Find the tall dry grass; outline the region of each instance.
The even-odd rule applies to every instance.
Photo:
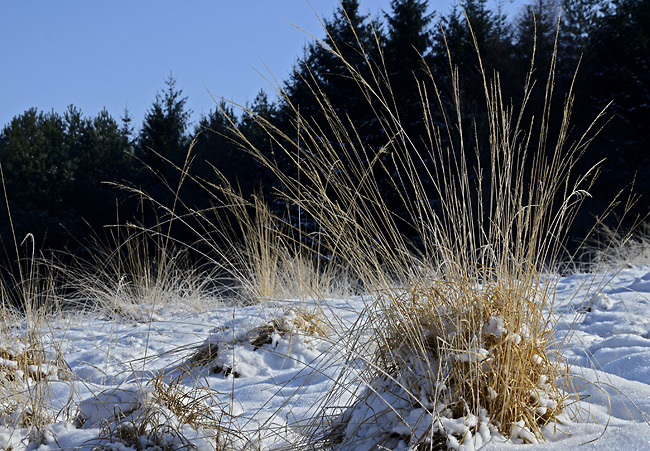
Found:
[[[225,287],[220,282],[221,276],[218,269],[194,263],[186,248],[167,242],[165,237],[157,230],[147,230],[132,225],[121,229],[117,228],[111,231],[103,241],[97,238],[87,246],[87,258],[77,257],[50,262],[56,279],[59,296],[59,310],[74,313],[88,312],[103,315],[110,318],[145,322],[150,321],[156,316],[156,312],[164,308],[176,308],[199,311],[209,310],[221,304],[225,295]]]
[[[449,54],[452,94],[450,110],[435,72],[418,81],[425,135],[410,136],[399,120],[384,62],[366,60],[368,77],[346,62],[338,49],[319,42],[342,63],[376,113],[383,127],[384,143],[380,148],[369,148],[357,134],[357,126],[332,105],[318,85],[310,85],[326,124],[301,114],[299,105],[291,105],[295,128],[287,133],[260,117],[255,118],[273,141],[276,153],[297,164],[298,177],[292,175],[239,134],[238,138],[258,160],[275,174],[282,185],[281,198],[311,220],[319,234],[319,255],[340,260],[365,290],[369,307],[363,319],[349,333],[350,355],[341,359],[346,367],[364,370],[344,372],[323,400],[323,410],[305,441],[342,449],[394,447],[400,440],[419,449],[435,449],[442,444],[453,447],[468,439],[480,445],[482,428],[495,429],[514,440],[533,443],[544,438],[543,428],[560,416],[572,391],[562,384],[568,367],[553,339],[554,279],[545,275],[573,256],[564,251],[568,230],[598,173],[597,166],[578,174],[578,164],[602,124],[602,112],[582,134],[574,135],[570,123],[573,95],[571,90],[558,107],[555,92],[555,55],[540,88],[535,78],[534,61],[523,85],[523,102],[517,106],[503,96],[499,74],[487,74],[477,49],[478,69],[483,81],[483,101],[488,112],[486,136],[472,136],[464,124],[460,74]],[[544,90],[544,108],[529,116],[529,101],[534,89]],[[392,172],[390,200],[377,175],[388,172]],[[343,405],[353,392],[353,403],[341,413],[332,415],[332,405]],[[267,268],[268,256],[253,250],[253,261]],[[398,215],[392,206],[396,197],[407,218]],[[419,247],[402,231],[414,231]],[[551,121],[560,123],[552,136]],[[264,206],[257,205],[255,211],[267,214]],[[271,239],[260,234],[261,241],[276,241]],[[474,134],[482,131],[473,123]]]
[[[85,444],[103,449],[124,446],[142,448],[177,449],[211,445],[216,449],[253,449],[240,430],[232,428],[231,399],[209,387],[208,381],[196,374],[184,373],[182,368],[172,367],[164,371],[176,372],[177,380],[163,372],[153,375],[147,384],[128,390],[120,389],[119,384],[112,390],[105,390],[76,376],[69,368],[64,351],[68,344],[65,335],[66,321],[83,320],[85,312],[115,322],[124,321],[150,323],[158,319],[157,310],[166,307],[205,310],[221,305],[223,290],[219,271],[222,267],[207,269],[193,265],[186,251],[170,238],[170,221],[166,219],[150,230],[131,224],[123,229],[116,228],[107,234],[108,241],[96,240],[88,245],[86,260],[75,256],[44,258],[38,254],[34,237],[29,235],[22,241],[13,234],[14,253],[5,257],[16,263],[0,282],[0,428],[2,432],[2,447],[21,449],[52,441],[55,436],[50,427],[53,423],[62,422],[79,429],[85,426],[84,412],[97,410],[117,413],[115,394],[130,393],[135,409],[106,419],[101,425],[88,423],[99,430],[99,436]],[[149,364],[160,356],[146,354],[133,362],[125,362],[137,382],[144,373],[150,373]],[[93,398],[79,403],[79,386],[95,394]],[[10,202],[4,190],[5,205],[12,227]],[[106,356],[111,353],[111,343],[106,343]],[[68,399],[57,398],[68,390]],[[187,389],[185,378],[192,379]]]
[[[0,425],[10,430],[19,431],[34,441],[42,440],[47,425],[53,422],[61,411],[73,408],[70,400],[55,400],[52,382],[71,380],[58,342],[51,341],[52,331],[48,320],[58,309],[50,265],[35,258],[33,237],[29,236],[21,243],[17,243],[15,251],[20,255],[21,246],[25,246],[27,256],[20,259],[17,265],[18,275],[0,281]],[[62,409],[55,409],[55,405],[63,405]]]
[[[275,214],[261,194],[246,200],[230,186],[220,186],[220,192],[226,196],[227,216],[217,216],[213,227],[225,235],[225,246],[218,249],[212,241],[207,242],[220,266],[231,276],[239,290],[239,297],[247,303],[262,303],[266,301],[323,299],[329,297],[339,297],[349,295],[354,289],[344,269],[331,259],[325,260],[318,247],[311,247],[304,244],[301,230],[293,226],[287,216]]]

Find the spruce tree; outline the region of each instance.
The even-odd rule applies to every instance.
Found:
[[[130,112],[128,106],[124,108],[123,113],[120,119],[122,123],[121,129],[122,133],[128,140],[131,146],[133,147],[135,138],[134,137],[134,132],[133,119]]]
[[[353,147],[361,140],[367,149],[378,149],[384,142],[381,126],[378,122],[372,99],[359,79],[371,80],[374,65],[379,64],[379,28],[361,10],[359,0],[342,0],[331,19],[324,19],[325,35],[321,42],[312,42],[305,50],[305,55],[298,61],[293,74],[285,84],[284,94],[278,109],[278,122],[285,136],[301,144],[305,141],[300,136],[307,124],[318,139],[331,144],[343,167],[347,164]],[[285,173],[300,178],[299,155],[288,155],[278,152],[271,156]],[[367,154],[363,158],[372,159],[373,155]],[[291,152],[299,152],[294,147]]]
[[[434,32],[432,58],[432,70],[441,94],[442,105],[435,105],[433,109],[439,115],[435,118],[441,127],[447,126],[440,116],[440,108],[450,118],[457,118],[457,102],[460,102],[460,124],[448,124],[454,127],[459,126],[463,128],[465,136],[477,143],[479,149],[486,158],[489,147],[487,140],[487,115],[485,97],[485,86],[481,66],[486,76],[491,78],[495,71],[500,72],[502,77],[506,77],[512,65],[511,29],[507,25],[502,11],[493,12],[488,8],[487,0],[463,0],[459,6],[455,6],[449,14],[442,16]],[[456,143],[451,143],[459,152],[462,147],[467,154],[458,158],[474,158],[474,148],[463,147]],[[508,81],[503,82],[505,99],[512,95],[508,90]],[[450,136],[458,136],[453,130],[449,135],[443,132],[443,139],[451,139]]]
[[[69,206],[74,206],[77,217],[82,218],[93,228],[98,228],[112,222],[118,213],[115,208],[120,208],[119,215],[127,220],[132,213],[133,207],[124,205],[125,193],[112,184],[117,183],[129,184],[135,175],[131,147],[127,133],[111,115],[104,109],[94,119],[84,119],[80,146],[81,152],[77,152],[75,163],[75,175],[72,195],[69,201]],[[116,206],[116,200],[121,201]]]
[[[560,50],[560,58],[568,58],[567,64],[577,65],[578,61],[587,48],[589,37],[594,31],[599,12],[606,8],[605,0],[561,0],[561,19],[560,40],[559,44]]]
[[[478,58],[474,40],[475,39],[487,70],[494,66],[494,62],[484,57],[490,51],[490,47],[508,38],[509,31],[504,21],[503,13],[496,14],[487,7],[487,0],[463,0],[459,6],[455,5],[450,13],[441,17],[439,26],[435,28],[433,51],[434,61],[437,70],[449,72],[449,57],[453,65],[458,66],[460,72],[467,76],[478,68]]]
[[[190,173],[208,183],[219,183],[215,173],[215,169],[224,174],[228,181],[235,184],[237,179],[238,163],[236,159],[237,150],[231,129],[239,124],[232,107],[223,100],[217,106],[206,115],[202,116],[194,131],[195,139],[192,151],[193,161]],[[201,194],[205,198],[205,192]]]
[[[432,14],[427,13],[428,5],[427,0],[392,0],[391,5],[391,12],[385,14],[387,33],[384,49],[385,63],[389,78],[394,112],[407,132],[414,137],[423,135],[425,131],[422,127],[422,117],[420,92],[418,84],[426,79],[426,72],[425,65],[430,65],[430,54],[432,39],[430,25],[433,18]]]
[[[285,85],[284,104],[280,106],[282,113],[281,119],[286,126],[291,127],[293,112],[297,109],[304,118],[312,119],[327,128],[327,120],[323,115],[316,96],[323,94],[339,117],[351,117],[362,136],[366,134],[364,128],[373,120],[374,116],[361,87],[352,72],[356,72],[363,77],[369,77],[369,62],[378,60],[377,34],[379,29],[360,10],[359,0],[342,0],[333,17],[324,21],[326,35],[321,42],[313,42],[306,47],[304,56],[298,61],[294,72]]]
[[[166,90],[157,93],[154,102],[146,114],[138,138],[136,149],[136,155],[143,163],[156,172],[159,177],[170,181],[177,172],[172,166],[182,166],[190,141],[187,133],[190,123],[191,111],[186,109],[187,97],[182,96],[182,90],[176,87],[176,79],[171,75],[165,80]]]
[[[16,238],[21,241],[27,233],[32,233],[39,247],[43,245],[47,234],[55,242],[63,234],[59,224],[67,225],[69,218],[65,208],[64,198],[71,189],[74,175],[74,164],[68,153],[65,134],[66,128],[63,118],[54,112],[42,113],[33,108],[14,118],[5,126],[0,134],[0,161],[2,165],[7,198],[11,209],[14,228],[17,234]],[[12,237],[8,214],[3,208],[2,233],[3,244],[8,247],[11,243]]]
[[[541,77],[546,77],[548,72],[555,49],[556,37],[558,29],[560,14],[560,6],[557,0],[535,0],[525,6],[516,21],[515,34],[515,54],[516,66],[521,77],[525,77],[531,66],[532,59],[537,72],[542,72]]]
[[[597,17],[593,31],[589,34],[583,70],[586,74],[580,87],[589,98],[588,112],[591,116],[606,106],[611,120],[594,147],[601,150],[598,157],[607,157],[607,177],[609,187],[622,188],[636,178],[636,191],[650,196],[650,158],[647,150],[650,146],[647,128],[650,115],[650,0],[616,0]]]
[[[488,8],[487,0],[463,0],[459,6],[455,6],[449,14],[442,16],[434,32],[432,57],[433,69],[445,100],[453,109],[454,88],[452,78],[453,71],[457,68],[460,79],[459,87],[466,118],[475,118],[483,115],[485,106],[481,100],[484,96],[483,78],[479,70],[481,64],[487,74],[492,74],[495,70],[505,75],[512,67],[511,29],[507,24],[503,10],[492,11]]]

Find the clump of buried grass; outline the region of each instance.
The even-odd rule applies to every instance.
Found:
[[[322,401],[323,410],[304,440],[341,449],[405,448],[426,449],[480,445],[498,433],[516,442],[537,442],[553,431],[543,427],[560,417],[571,390],[563,385],[567,366],[552,338],[553,325],[554,278],[545,276],[564,259],[572,257],[563,251],[568,230],[598,171],[594,167],[579,175],[576,167],[598,129],[595,121],[582,135],[575,135],[569,125],[573,97],[570,91],[559,107],[554,104],[555,57],[551,63],[544,89],[544,109],[529,116],[527,104],[536,85],[534,63],[525,81],[522,105],[503,98],[498,73],[488,77],[477,50],[477,66],[482,77],[487,115],[484,129],[464,122],[460,91],[461,78],[450,54],[451,97],[445,97],[432,71],[419,84],[425,136],[410,136],[400,122],[383,63],[367,60],[369,79],[345,61],[338,49],[319,43],[341,61],[350,79],[355,80],[383,126],[385,142],[379,149],[369,148],[358,136],[354,122],[340,116],[317,84],[304,80],[320,104],[326,124],[301,115],[298,105],[293,110],[295,129],[290,134],[257,117],[258,123],[267,131],[285,161],[299,162],[300,178],[295,178],[240,136],[245,145],[283,183],[282,196],[315,225],[321,255],[343,262],[365,291],[368,302],[367,314],[351,330],[351,354],[343,359],[347,369],[362,367],[363,371],[345,371]],[[384,174],[394,181],[388,187],[377,179]],[[392,207],[398,198],[403,214],[398,216]],[[332,406],[347,405],[346,409],[333,414]],[[533,117],[526,127],[525,117]]]
[[[38,432],[46,425],[52,422],[56,414],[53,410],[50,388],[50,382],[67,379],[68,375],[63,361],[45,350],[43,338],[35,333],[30,333],[26,336],[17,332],[3,331],[0,337],[0,425],[13,428],[30,428],[34,432]]]
[[[81,403],[75,423],[77,428],[95,427],[101,425],[100,436],[93,441],[93,449],[114,449],[125,446],[138,450],[152,449],[169,450],[206,448],[219,450],[246,449],[244,436],[237,430],[230,427],[232,423],[231,402],[225,395],[210,389],[206,381],[195,380],[193,373],[174,369],[174,375],[162,373],[153,378],[145,385],[136,389],[126,390],[117,388],[99,393],[92,398]]]
[[[255,351],[262,348],[273,350],[281,339],[291,343],[294,337],[328,337],[331,331],[330,322],[325,319],[322,311],[312,310],[297,305],[279,310],[268,320],[259,325],[239,327],[235,325],[224,325],[215,329],[210,337],[206,341],[196,348],[187,360],[186,368],[202,367],[208,367],[212,373],[236,377],[241,377],[234,364],[236,347],[242,346]]]
[[[361,377],[363,388],[358,400],[334,420],[323,440],[339,449],[370,449],[380,446],[398,450],[400,443],[422,449],[456,448],[465,442],[470,449],[483,445],[497,432],[516,442],[537,443],[543,436],[542,427],[553,421],[562,412],[567,396],[559,382],[566,373],[567,365],[560,354],[554,353],[552,326],[541,310],[547,306],[546,293],[492,283],[474,287],[465,281],[441,281],[426,287],[410,287],[397,293],[378,295],[380,304],[366,324],[375,327],[378,332],[371,340],[374,344],[374,356],[366,361],[366,371]],[[523,316],[510,311],[513,307],[528,312],[530,316]]]
[[[515,288],[496,286],[481,287],[480,292],[452,283],[442,283],[420,292],[416,289],[402,295],[412,299],[393,299],[393,308],[386,316],[398,314],[403,318],[387,320],[399,324],[407,325],[400,335],[392,337],[381,354],[384,368],[393,365],[404,367],[409,363],[400,355],[406,351],[406,355],[427,352],[417,358],[417,362],[435,362],[435,368],[423,368],[426,375],[441,373],[440,378],[443,384],[437,387],[449,412],[457,419],[484,406],[496,424],[511,425],[524,418],[532,425],[545,425],[560,407],[564,397],[555,385],[549,386],[546,381],[558,379],[559,370],[547,353],[551,344],[550,329],[539,314],[526,319],[507,311],[508,307],[525,302],[545,305],[536,293],[521,293]],[[409,350],[406,342],[427,336],[427,342]],[[463,321],[454,325],[456,318],[471,319],[476,322]],[[399,311],[406,305],[410,306],[409,311]],[[481,311],[463,312],[466,308]],[[539,307],[521,308],[530,311]],[[541,389],[550,391],[542,395]]]

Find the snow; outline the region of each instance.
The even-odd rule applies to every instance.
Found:
[[[61,353],[66,363],[46,362],[30,371],[47,379],[48,400],[43,408],[51,420],[37,433],[20,425],[17,416],[0,418],[0,449],[25,450],[92,449],[98,447],[116,450],[153,449],[163,443],[170,449],[273,449],[301,442],[314,425],[313,418],[327,406],[330,393],[344,368],[353,376],[359,363],[345,359],[349,343],[343,325],[354,323],[367,304],[362,297],[315,302],[291,301],[232,307],[215,301],[200,311],[175,307],[142,307],[147,321],[131,317],[116,320],[98,315],[63,316],[41,326],[42,337],[49,354]],[[513,425],[512,436],[508,441],[490,424],[485,412],[459,419],[441,418],[434,425],[462,436],[472,428],[472,439],[461,442],[450,435],[446,445],[454,450],[561,450],[580,445],[589,450],[650,450],[650,320],[650,266],[634,266],[614,273],[576,274],[557,279],[555,337],[570,365],[571,381],[581,391],[581,402],[570,403],[558,421],[544,426],[545,441],[539,440],[521,424]],[[431,416],[423,408],[410,410],[404,418],[385,417],[349,432],[357,435],[357,449],[364,449],[363,441],[381,427],[398,435],[414,431],[424,432],[432,425]],[[323,336],[301,332],[293,305],[306,311],[322,309],[341,326]],[[381,411],[387,401],[397,407],[402,400],[388,391],[369,398],[346,413],[348,419],[367,420],[368,412]],[[26,345],[22,342],[0,341],[0,347],[8,351],[0,357],[1,371],[17,370],[14,358]],[[348,397],[335,399],[348,405],[330,405],[334,418],[346,409],[363,389],[351,387]],[[495,316],[485,325],[485,331],[499,337],[505,333],[503,319]],[[548,380],[539,380],[540,409],[554,407],[543,395]],[[475,352],[461,354],[458,358],[481,362],[486,350],[477,348]],[[125,439],[124,425],[140,425],[135,442]],[[396,439],[393,449],[410,450],[413,445]],[[230,435],[215,431],[215,424],[234,432]],[[190,420],[183,412],[202,413]],[[30,405],[19,411],[29,413]]]

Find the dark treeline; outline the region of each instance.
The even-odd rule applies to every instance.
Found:
[[[271,122],[290,135],[295,132],[295,110],[322,126],[323,139],[336,140],[312,92],[317,85],[339,115],[355,124],[355,135],[368,149],[378,150],[386,141],[385,126],[377,117],[377,105],[367,101],[362,90],[347,74],[347,68],[325,48],[313,42],[297,62],[294,74],[284,82],[285,96],[274,102],[262,91],[249,106],[251,112],[238,115],[224,102],[192,125],[186,100],[173,78],[168,79],[138,127],[126,111],[118,121],[105,111],[90,119],[72,105],[63,113],[29,110],[15,117],[0,133],[0,158],[11,218],[3,207],[0,220],[0,237],[7,256],[13,255],[14,235],[19,242],[30,232],[39,248],[80,250],[87,237],[100,233],[106,225],[130,222],[149,227],[166,218],[164,209],[151,207],[138,192],[146,193],[162,205],[172,207],[190,143],[194,140],[189,174],[203,184],[220,183],[212,168],[217,168],[248,197],[261,191],[271,201],[276,182],[242,147],[229,130],[235,124],[249,142],[288,171],[296,170],[289,159],[277,152],[255,115]],[[555,94],[559,105],[573,83],[576,97],[572,118],[575,130],[582,132],[607,104],[609,122],[591,146],[583,167],[607,159],[586,214],[597,214],[604,207],[598,199],[611,199],[611,194],[635,181],[635,191],[647,199],[650,192],[649,136],[650,100],[650,0],[533,0],[510,19],[504,14],[502,1],[492,10],[485,0],[467,0],[451,10],[428,14],[427,1],[393,0],[382,17],[367,18],[357,0],[343,0],[331,18],[324,20],[327,31],[324,43],[340,52],[351,66],[369,78],[372,67],[385,69],[392,91],[388,113],[398,114],[406,133],[427,145],[417,79],[430,69],[444,99],[450,100],[453,91],[447,47],[461,75],[460,93],[465,123],[470,131],[486,127],[483,82],[477,69],[478,61],[465,15],[469,18],[488,74],[499,71],[504,98],[520,103],[533,55],[537,87],[531,93],[528,124],[543,110],[545,86],[560,20]],[[180,190],[175,212],[209,209],[214,201],[198,183],[186,182]],[[377,176],[388,197],[396,182],[391,179],[391,163],[387,158]],[[173,229],[173,237],[183,241],[192,239],[187,230]],[[647,200],[641,201],[638,211],[645,212]],[[342,148],[351,143],[335,141]],[[116,182],[129,190],[105,182]],[[551,129],[559,125],[551,120]]]

